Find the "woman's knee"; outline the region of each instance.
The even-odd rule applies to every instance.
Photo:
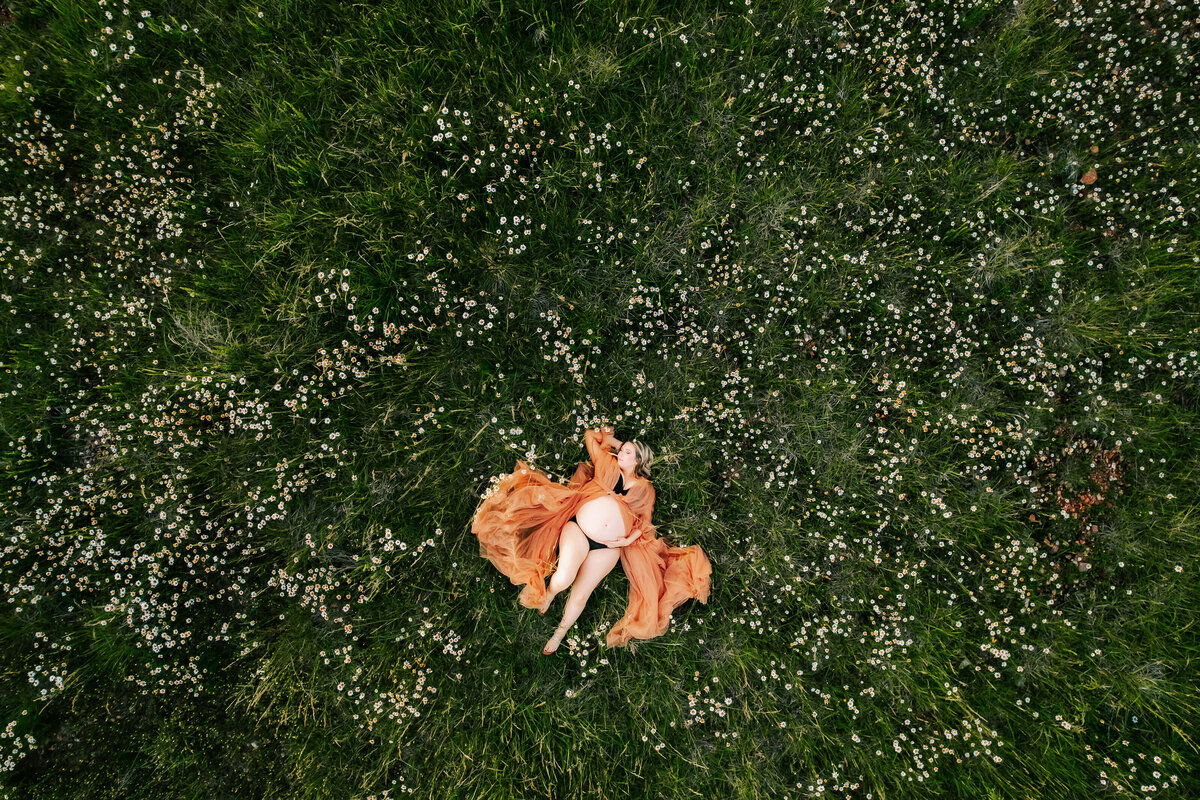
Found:
[[[619,550],[612,548],[600,550],[590,551],[577,572],[568,604],[575,608],[581,610],[594,590],[608,573],[612,570],[619,558]]]
[[[549,583],[549,591],[555,594],[560,593],[570,587],[574,579],[574,575],[567,575],[564,567],[565,565],[560,561],[559,567],[551,577]]]

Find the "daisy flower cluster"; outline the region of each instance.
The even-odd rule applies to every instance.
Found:
[[[830,645],[871,644],[853,663],[887,672],[910,671],[925,641],[952,632],[955,637],[976,638],[958,668],[1024,687],[1056,630],[1080,625],[1061,609],[1078,575],[1091,568],[1098,526],[1091,517],[1125,490],[1131,470],[1154,469],[1147,457],[1131,462],[1128,453],[1140,430],[1118,424],[1112,402],[1162,404],[1172,382],[1179,386],[1200,377],[1196,350],[1165,351],[1143,322],[1125,333],[1126,341],[1081,354],[1051,323],[1088,304],[1115,301],[1065,287],[1063,253],[1040,253],[1014,239],[1007,222],[1044,225],[1096,185],[1095,172],[1062,166],[1063,153],[1113,139],[1115,117],[1091,111],[1043,125],[1039,150],[1026,140],[1019,154],[1046,162],[1039,182],[1000,192],[1006,182],[984,187],[975,202],[997,202],[992,216],[977,204],[948,205],[887,183],[882,173],[908,162],[907,175],[926,175],[956,150],[1004,142],[1016,115],[1037,120],[1037,105],[1048,96],[1070,99],[1077,107],[1136,109],[1121,118],[1131,134],[1105,160],[1133,164],[1120,177],[1162,183],[1150,199],[1114,180],[1111,199],[1083,216],[1105,238],[1156,239],[1169,254],[1181,247],[1173,232],[1196,219],[1195,188],[1183,191],[1179,180],[1143,166],[1163,160],[1192,165],[1183,174],[1190,188],[1198,179],[1194,161],[1184,161],[1189,94],[1171,97],[1153,90],[1158,78],[1114,36],[1111,3],[1067,8],[1054,24],[1077,27],[1096,43],[1103,70],[1085,59],[1066,88],[1052,76],[1024,110],[1016,93],[1002,93],[994,108],[955,105],[956,69],[986,36],[971,31],[982,16],[997,17],[1003,33],[1027,13],[1018,3],[1008,17],[985,4],[952,4],[939,12],[914,5],[835,8],[832,34],[806,65],[812,83],[826,78],[813,70],[820,61],[866,64],[878,75],[887,123],[869,129],[851,147],[844,166],[864,166],[856,215],[848,202],[827,205],[827,220],[872,240],[857,252],[838,252],[810,221],[820,218],[806,205],[799,215],[766,216],[762,207],[739,210],[736,199],[715,230],[705,230],[667,281],[635,282],[625,340],[631,351],[676,372],[658,380],[675,389],[682,381],[697,401],[675,419],[703,422],[696,438],[714,442],[730,478],[762,473],[781,507],[793,486],[806,487],[800,541],[784,572],[757,565],[752,545],[736,557],[735,568],[753,567],[732,617],[749,635],[799,630],[792,643],[794,669],[759,671],[763,683],[818,672],[849,654]],[[981,755],[997,763],[1004,744],[993,730],[971,738],[961,726],[913,725],[913,733],[927,732],[905,779],[921,782],[929,777],[928,761]],[[811,404],[788,384],[823,390],[824,411],[845,413],[855,426],[848,449],[812,438],[782,410]],[[878,597],[831,596],[831,607],[805,619],[783,612],[798,586],[847,581],[850,569],[880,576]],[[993,540],[974,523],[1001,495],[1028,507],[1031,523],[1053,514],[1076,527]],[[746,263],[748,219],[772,234],[771,219],[792,223],[782,242],[784,271]],[[1152,35],[1178,43],[1178,32],[1196,21],[1179,15],[1178,5],[1135,8],[1131,32],[1153,45]],[[770,142],[784,134],[777,117],[773,128],[751,115],[762,135],[739,140],[735,156],[763,179],[770,178]],[[862,465],[873,491],[864,495],[812,479],[801,464]],[[906,612],[906,597],[924,583],[952,609],[965,602],[979,613],[920,620]],[[797,63],[782,76],[754,72],[741,93],[780,104],[793,92]],[[944,122],[940,151],[922,152],[913,146],[913,108]],[[941,251],[906,245],[913,237],[976,242],[978,254],[948,263]],[[863,712],[857,699],[815,689],[823,706],[843,709],[851,721]],[[1015,411],[981,403],[988,382],[1017,401]],[[1084,256],[1089,269],[1104,270],[1113,257],[1098,250]],[[916,468],[930,471],[924,486],[904,485]],[[1142,76],[1125,82],[1095,80],[1097,73]],[[703,713],[695,693],[687,695],[693,721]],[[1071,483],[1064,474],[1085,469],[1085,484]],[[963,690],[947,681],[942,695],[953,700]],[[833,90],[836,108],[855,99]],[[1147,32],[1144,18],[1155,16],[1160,30]],[[955,520],[943,533],[930,522]]]
[[[152,82],[163,94],[163,109],[146,109],[125,100],[127,84],[115,79],[94,99],[125,133],[113,141],[72,124],[63,130],[39,106],[30,81],[17,88],[30,95],[30,118],[7,136],[0,169],[22,177],[20,194],[0,197],[3,301],[16,347],[41,349],[33,364],[0,363],[9,379],[0,398],[13,407],[40,392],[62,397],[37,428],[5,437],[6,469],[11,476],[0,572],[5,604],[17,620],[84,619],[105,637],[130,641],[136,653],[125,679],[146,694],[206,691],[211,676],[202,659],[216,642],[236,643],[245,658],[269,639],[254,611],[273,598],[283,599],[354,642],[360,609],[403,559],[433,547],[441,531],[417,541],[388,532],[356,553],[336,545],[332,524],[304,529],[304,550],[263,577],[254,568],[275,552],[265,527],[285,525],[311,492],[358,480],[355,452],[341,443],[329,411],[348,389],[366,379],[368,366],[407,370],[409,330],[356,316],[347,271],[321,271],[305,304],[311,314],[338,314],[348,334],[337,347],[318,349],[305,367],[277,368],[265,383],[256,375],[220,371],[203,364],[186,371],[154,348],[163,336],[210,354],[221,342],[209,319],[184,299],[205,264],[182,240],[202,203],[179,147],[217,124],[219,82],[207,82],[203,67],[189,65]],[[366,733],[379,722],[408,723],[436,696],[426,650],[461,659],[465,649],[454,630],[430,617],[408,637],[423,644],[401,668],[368,681],[360,668],[351,676],[352,696]],[[25,676],[27,691],[45,703],[69,686],[81,656],[74,632],[53,626],[35,631]],[[187,29],[99,1],[103,39],[132,40],[132,32],[147,27],[158,36]],[[6,772],[36,745],[27,707],[0,732]],[[266,442],[305,431],[310,445],[299,457],[274,462],[240,454],[263,452]],[[114,402],[129,370],[136,370],[144,388]],[[211,473],[214,457],[226,467],[220,480]],[[338,654],[350,659],[351,643]]]
[[[1001,145],[1017,137],[1019,157],[1044,159],[1046,177],[1004,212],[1045,215],[1075,198],[1083,200],[1081,215],[1106,236],[1163,233],[1196,222],[1194,151],[1187,148],[1197,100],[1194,91],[1168,93],[1161,88],[1164,79],[1189,75],[1194,66],[1195,9],[1182,3],[1090,1],[1062,9],[1035,8],[1026,3],[987,2],[951,3],[944,9],[924,11],[910,3],[883,5],[862,2],[826,8],[832,25],[831,38],[840,60],[863,65],[875,81],[862,99],[880,103],[895,130],[844,157],[844,164],[866,163],[875,169],[909,160],[893,142],[903,136],[900,120],[931,116],[943,122],[947,135],[940,141],[946,149]],[[1021,64],[1021,48],[1008,46],[1035,31],[1028,47],[1040,47],[1052,37],[1042,33],[1042,26],[1071,31],[1075,45],[1059,59],[1061,68],[1031,84],[1011,77]],[[956,88],[966,81],[986,86],[994,98],[988,103],[955,103]],[[1191,170],[1163,169],[1166,164],[1184,166],[1190,160]]]
[[[629,164],[634,152],[611,134],[611,122],[601,131],[588,130],[574,114],[582,110],[572,93],[581,89],[572,78],[562,96],[544,100],[522,98],[518,107],[502,103],[503,112],[485,126],[474,125],[470,112],[443,106],[432,110],[438,131],[430,136],[430,157],[445,164],[440,176],[446,179],[447,198],[461,203],[461,221],[466,222],[475,211],[481,211],[487,221],[486,233],[498,244],[503,239],[505,255],[515,256],[528,249],[521,239],[546,230],[546,223],[534,223],[529,213],[512,213],[538,202],[536,193],[557,194],[560,186],[603,193],[605,185],[615,185],[623,179],[609,164]],[[469,190],[482,192],[484,208]],[[631,166],[634,171],[640,170],[642,161]],[[604,233],[596,232],[593,236],[599,241]],[[624,238],[623,230],[612,238]],[[430,106],[421,109],[430,114]],[[493,133],[492,124],[499,126]]]
[[[184,465],[205,429],[231,434],[269,428],[252,399],[219,398],[197,381],[151,388],[131,403],[95,403],[98,388],[117,386],[131,365],[161,371],[154,347],[177,278],[204,270],[201,260],[177,243],[199,203],[176,149],[200,131],[212,129],[220,115],[212,101],[221,83],[206,80],[203,68],[186,61],[184,68],[150,79],[163,95],[164,109],[134,108],[125,98],[127,85],[114,78],[94,97],[100,116],[116,114],[130,129],[113,141],[86,126],[54,120],[38,105],[41,87],[27,80],[12,88],[29,99],[29,116],[10,129],[0,166],[18,193],[0,197],[1,298],[11,334],[10,352],[33,347],[41,356],[21,372],[15,362],[0,365],[8,378],[0,398],[13,409],[29,403],[28,396],[58,396],[43,424],[5,440],[5,464],[11,481],[2,547],[4,600],[16,618],[37,621],[47,612],[90,618],[99,629],[112,624],[126,630],[143,655],[143,672],[128,677],[149,692],[201,683],[205,669],[199,666],[202,632],[191,625],[197,602],[225,605],[245,594],[246,576],[229,569],[213,584],[208,572],[230,554],[216,543],[217,527],[187,485]],[[71,633],[35,630],[27,678],[39,701],[49,701],[72,681],[80,654]],[[101,30],[93,54],[112,64],[134,56],[133,31],[143,29],[150,14],[99,0]],[[4,728],[5,771],[36,743],[23,729],[33,722],[27,708]],[[156,471],[142,455],[160,453]],[[175,416],[175,401],[187,417]]]

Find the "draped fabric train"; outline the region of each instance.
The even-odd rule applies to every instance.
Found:
[[[617,499],[627,533],[639,521],[643,536],[621,550],[621,564],[629,580],[628,606],[624,615],[609,631],[605,640],[610,647],[625,646],[631,638],[650,639],[666,633],[674,609],[690,598],[707,604],[710,587],[711,565],[701,546],[673,547],[658,537],[651,518],[656,493],[648,480],[637,481],[624,496],[612,492],[621,473],[615,457],[602,443],[605,437],[597,428],[585,431],[585,443],[592,463],[581,462],[567,485],[555,482],[520,459],[513,472],[502,476],[485,494],[472,520],[471,530],[480,542],[480,553],[515,585],[523,586],[519,596],[520,605],[538,609],[547,594],[547,579],[556,569],[558,538],[565,524],[585,502],[605,494]]]

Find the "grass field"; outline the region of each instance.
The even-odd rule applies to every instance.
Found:
[[[0,14],[0,497],[0,797],[9,798],[964,798],[1199,798],[1200,406],[1199,6],[1167,2],[681,3],[414,3],[18,0]],[[563,482],[584,459],[583,430],[607,424],[654,447],[655,525],[673,545],[701,544],[714,566],[710,600],[680,606],[666,635],[610,650],[603,637],[626,607],[627,579],[614,569],[553,657],[539,652],[558,619],[517,605],[518,590],[480,556],[469,520],[491,481],[523,459]]]

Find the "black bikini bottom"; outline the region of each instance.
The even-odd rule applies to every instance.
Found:
[[[607,545],[599,543],[593,540],[585,534],[585,538],[587,538],[589,549],[588,551],[600,549],[607,549]],[[573,515],[569,520],[578,524],[576,517]]]

